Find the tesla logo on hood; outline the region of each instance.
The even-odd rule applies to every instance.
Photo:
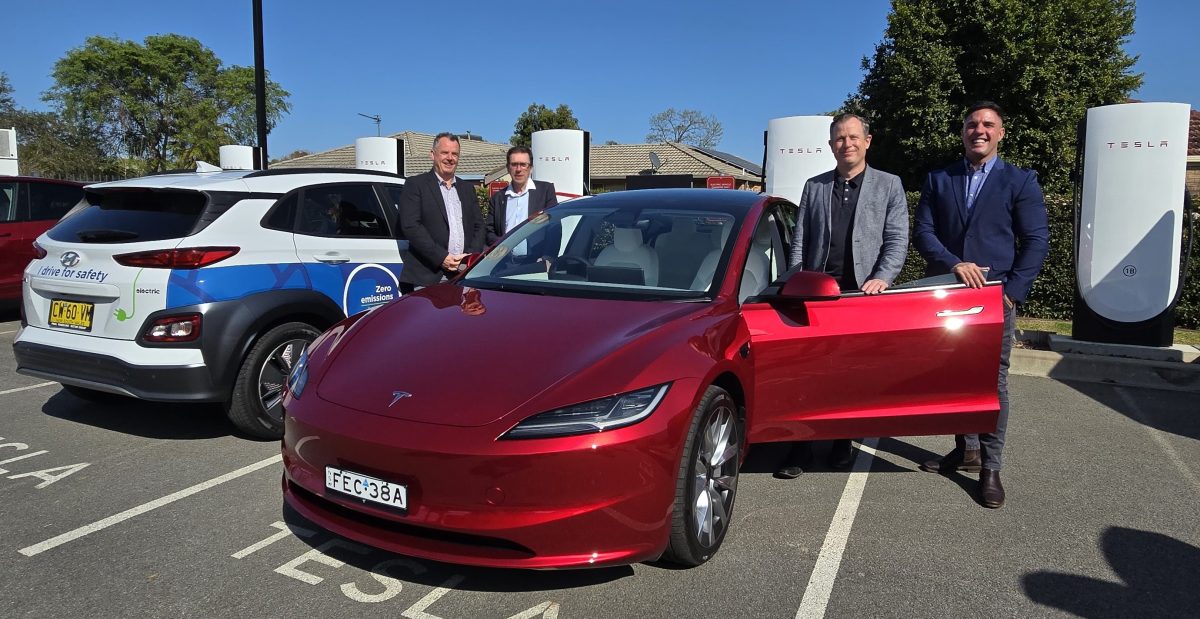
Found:
[[[76,266],[79,262],[80,258],[79,254],[73,251],[68,251],[60,255],[60,262],[64,267],[69,268]]]
[[[404,398],[412,397],[412,394],[404,391],[393,391],[393,398],[389,404],[389,408],[400,400]]]

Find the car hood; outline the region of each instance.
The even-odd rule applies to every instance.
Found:
[[[348,333],[321,379],[316,391],[321,399],[360,411],[411,421],[466,427],[486,425],[520,408],[522,415],[612,394],[566,389],[580,398],[561,402],[562,397],[535,399],[556,385],[590,371],[604,371],[605,379],[590,383],[622,386],[636,379],[657,356],[683,333],[687,315],[705,312],[709,304],[586,299],[543,296],[441,285],[419,291],[373,311],[380,313]],[[639,340],[655,340],[641,355]],[[621,351],[621,363],[614,363],[616,351]]]

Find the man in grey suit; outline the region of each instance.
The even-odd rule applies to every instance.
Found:
[[[890,286],[903,267],[908,245],[908,210],[901,181],[897,176],[869,167],[865,160],[871,141],[868,121],[856,115],[847,113],[838,116],[831,122],[829,143],[836,160],[835,169],[812,178],[806,182],[799,205],[790,261],[790,266],[829,274],[837,280],[842,291],[878,294]],[[812,457],[807,442],[794,443],[784,467],[776,475],[790,479],[799,476]],[[833,469],[848,469],[854,460],[849,439],[835,441],[830,454],[829,464]]]

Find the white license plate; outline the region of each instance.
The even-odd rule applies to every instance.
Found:
[[[388,482],[364,475],[327,466],[325,470],[325,484],[327,488],[359,499],[403,510],[407,510],[407,491],[404,485]]]

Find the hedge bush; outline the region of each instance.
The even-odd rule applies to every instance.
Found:
[[[1064,320],[1072,320],[1076,285],[1074,257],[1074,208],[1070,196],[1048,195],[1046,199],[1050,231],[1050,250],[1042,269],[1025,303],[1019,313],[1027,317]],[[1188,264],[1184,292],[1175,309],[1175,327],[1200,330],[1200,242],[1193,247],[1193,256]],[[897,282],[911,281],[923,277],[926,264],[910,243],[908,259]],[[909,205],[910,228],[920,192],[909,192],[907,196]],[[1186,254],[1189,231],[1185,221],[1184,239],[1182,251]]]

